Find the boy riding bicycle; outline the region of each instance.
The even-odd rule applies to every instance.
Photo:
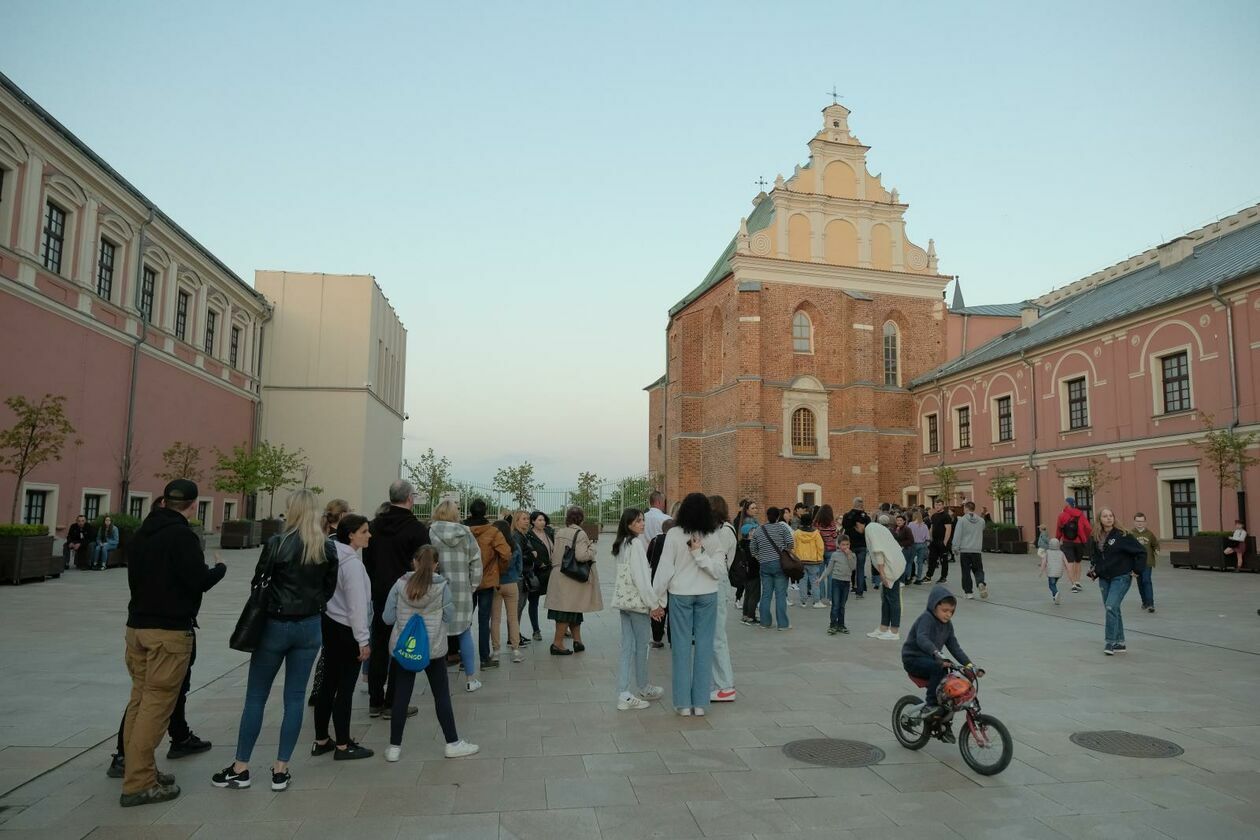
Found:
[[[928,680],[926,688],[926,702],[921,714],[926,719],[939,714],[937,688],[948,673],[948,660],[944,653],[947,649],[959,664],[966,663],[965,667],[971,670],[970,660],[957,641],[952,620],[958,602],[945,586],[938,584],[931,589],[925,612],[918,617],[909,632],[902,648],[902,663],[908,675]],[[951,731],[942,732],[942,740],[951,743],[955,741]]]

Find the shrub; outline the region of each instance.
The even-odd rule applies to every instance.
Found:
[[[46,536],[48,533],[48,526],[41,524],[2,524],[0,527],[0,537],[10,536],[14,537],[29,536]]]
[[[1195,532],[1195,536],[1217,536],[1228,537],[1232,535],[1234,531],[1203,530]]]
[[[119,529],[120,535],[124,532],[134,533],[140,526],[142,520],[129,514],[119,513],[109,513],[113,523]],[[93,529],[99,529],[102,525],[105,517],[105,513],[95,518],[92,523]]]

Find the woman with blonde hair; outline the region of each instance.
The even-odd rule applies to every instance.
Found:
[[[324,535],[316,494],[305,489],[292,493],[287,506],[284,531],[270,538],[262,551],[251,586],[270,576],[267,603],[268,618],[257,649],[251,654],[244,709],[239,727],[235,761],[211,778],[215,787],[238,789],[251,787],[248,765],[260,732],[266,703],[280,666],[285,665],[284,708],[276,761],[272,769],[271,790],[286,790],[292,778],[287,768],[302,728],[304,692],[322,642],[321,615],[338,582],[338,559],[336,550]]]
[[[332,541],[337,531],[338,524],[342,517],[350,512],[349,504],[345,499],[331,499],[326,504],[321,521],[324,534]],[[312,689],[307,704],[313,708],[316,704],[316,700],[322,690],[326,664],[325,653],[322,649],[315,667]]]
[[[483,687],[477,678],[477,652],[471,629],[473,613],[473,594],[482,580],[482,556],[476,538],[468,527],[459,522],[459,508],[453,500],[441,502],[434,511],[429,531],[430,541],[438,553],[440,573],[449,586],[453,607],[446,633],[458,638],[460,656],[467,679],[465,690],[471,693]]]

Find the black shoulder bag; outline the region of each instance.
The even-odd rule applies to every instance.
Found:
[[[269,591],[275,558],[288,534],[283,537],[276,535],[271,538],[263,551],[267,553],[266,561],[257,581],[253,583],[245,606],[230,637],[229,646],[233,649],[248,653],[254,652],[259,646],[267,622],[269,601]]]
[[[564,550],[561,567],[561,573],[570,578],[580,583],[585,583],[589,581],[591,568],[593,561],[578,561],[576,557],[576,544],[578,537],[582,532],[581,528],[577,527],[574,533],[572,541]]]

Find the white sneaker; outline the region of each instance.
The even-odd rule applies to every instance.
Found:
[[[639,697],[645,700],[652,701],[660,699],[663,695],[664,691],[662,687],[648,684],[644,686],[638,693]]]
[[[966,593],[965,597],[966,597],[967,600],[974,600],[974,594],[972,593]]]
[[[519,649],[514,649],[512,656],[512,663],[520,663],[524,661],[523,652]]]
[[[478,690],[482,687],[482,683],[479,680],[473,679],[466,683],[466,693],[472,693]]]
[[[987,584],[981,583],[979,586],[980,597],[983,599],[987,599],[989,594]]]
[[[692,708],[688,707],[686,708],[677,708],[676,711],[678,715],[683,717],[692,716]]]
[[[826,605],[820,601],[813,603],[813,609],[826,609],[828,605]]]
[[[711,702],[733,702],[736,698],[737,691],[731,687],[730,689],[716,689],[712,691],[710,696]]]
[[[743,598],[736,598],[734,604],[737,609],[742,609],[743,603]]]
[[[1061,597],[1057,592],[1053,597],[1053,601],[1055,605],[1061,605]]]
[[[461,740],[454,743],[449,743],[445,745],[445,758],[459,758],[473,755],[479,752],[479,746],[461,739]]]
[[[626,699],[622,699],[618,701],[617,708],[620,711],[635,710],[641,710],[650,708],[650,704],[646,701],[637,697],[632,696]]]
[[[886,632],[878,629],[867,633],[867,637],[875,639],[879,639],[883,638]]]
[[[891,632],[887,632],[879,635],[880,640],[884,640],[899,641],[900,639],[899,634],[895,634]]]
[[[694,716],[701,717],[705,716],[706,712],[703,708],[694,708],[693,712]]]
[[[385,749],[385,760],[388,762],[396,762],[400,759],[401,747],[390,745]]]

